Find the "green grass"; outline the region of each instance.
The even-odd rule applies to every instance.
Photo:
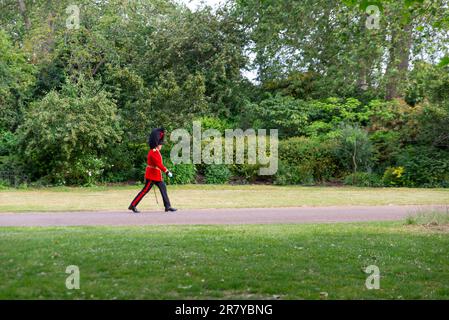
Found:
[[[237,186],[227,185],[188,185],[186,186],[169,186],[168,190],[173,206],[183,209],[206,208],[278,207],[315,206],[350,205],[387,205],[391,204],[402,205],[426,205],[430,204],[449,205],[449,189],[380,188],[330,187],[275,186],[269,185],[241,185]],[[126,209],[141,187],[137,186],[124,186],[122,187],[106,187],[72,188],[66,187],[35,189],[9,189],[0,191],[0,212],[51,211],[74,211],[97,210],[110,211]],[[153,210],[158,209],[152,190],[138,207],[144,210]],[[158,189],[157,194],[160,204],[162,203]]]
[[[449,206],[437,208],[429,209],[423,209],[419,210],[415,213],[408,216],[405,222],[410,225],[430,225],[434,226],[445,225],[449,225]]]
[[[329,299],[449,299],[449,232],[418,226],[406,226],[400,222],[380,223],[329,224],[311,225],[177,226],[113,227],[29,228],[0,228],[0,299],[106,299],[243,298],[320,299],[320,292],[327,292]],[[77,265],[81,269],[81,290],[66,290],[65,285],[67,265]],[[368,290],[365,286],[366,275],[363,270],[369,265],[377,265],[381,271],[380,290]]]

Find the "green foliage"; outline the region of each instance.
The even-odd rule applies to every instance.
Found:
[[[434,103],[440,103],[449,100],[449,74],[447,70],[425,62],[421,62],[416,64],[414,68],[409,75],[408,85],[405,96],[405,101],[413,106],[420,103],[427,99]]]
[[[343,167],[352,172],[355,173],[369,169],[372,163],[373,157],[373,148],[366,131],[358,127],[347,126],[342,127],[339,137],[339,147],[336,153]]]
[[[234,128],[231,122],[225,119],[223,119],[215,117],[208,116],[204,116],[194,120],[196,121],[200,121],[201,123],[202,130],[204,131],[208,129],[215,129],[217,130],[224,135],[226,129],[232,129]]]
[[[0,25],[0,167],[15,170],[25,169],[33,181],[39,180],[45,183],[93,184],[97,181],[114,182],[142,179],[147,151],[146,138],[153,127],[165,126],[168,132],[181,127],[189,129],[193,119],[201,120],[203,129],[216,128],[222,133],[228,128],[278,129],[281,140],[280,167],[275,182],[309,184],[338,179],[351,172],[364,184],[373,182],[361,172],[372,171],[384,176],[389,185],[420,186],[446,186],[445,160],[449,151],[449,79],[447,54],[449,22],[447,14],[448,0],[367,1],[363,0],[325,1],[277,1],[237,0],[214,10],[207,7],[192,11],[176,2],[163,0],[129,1],[116,0],[104,1],[79,0],[81,19],[79,29],[68,29],[66,25],[68,0],[3,2]],[[259,165],[242,164],[227,167],[236,178],[249,182],[266,178],[258,176]],[[179,167],[179,175],[172,180],[177,183],[189,183],[195,181],[195,170],[206,171],[206,165]],[[378,30],[366,28],[367,6],[371,4],[377,5],[382,13]],[[389,167],[404,167],[403,180],[397,181]],[[251,83],[243,74],[257,72],[257,82]],[[164,150],[164,159],[168,159],[170,144]]]
[[[17,144],[17,137],[10,131],[1,131],[0,129],[0,156],[6,156],[12,154],[15,150],[15,148]]]
[[[62,164],[62,166],[59,171],[52,173],[56,183],[60,184],[77,185],[91,186],[98,182],[103,173],[105,166],[104,161],[92,155],[84,155],[72,163],[66,162]]]
[[[213,164],[209,165],[206,165],[204,170],[205,182],[208,184],[219,184],[228,183],[231,176],[231,172],[227,166],[223,164],[219,165]]]
[[[338,171],[337,160],[334,155],[338,146],[334,140],[322,140],[318,138],[297,137],[284,140],[279,142],[279,157],[280,161],[278,173],[276,175],[276,183],[283,184],[312,184],[316,182],[323,182],[328,180],[332,177],[338,175]]]
[[[259,176],[260,164],[250,164],[244,163],[246,164],[234,164],[229,166],[232,176],[244,183],[251,183],[264,178],[264,176]]]
[[[407,147],[398,157],[398,165],[404,168],[404,171],[402,177],[403,184],[410,187],[420,186],[429,187],[449,187],[449,152],[437,149],[433,147],[425,146],[420,147]]]
[[[359,100],[352,98],[347,99],[331,98],[320,100],[298,100],[288,96],[277,95],[264,100],[259,104],[251,104],[247,106],[248,110],[246,112],[252,120],[254,127],[259,128],[278,128],[280,137],[289,137],[302,135],[313,136],[317,136],[330,133],[342,123],[366,125],[373,112],[368,105],[362,105]]]
[[[204,113],[207,108],[204,94],[205,90],[204,77],[200,74],[188,75],[186,80],[182,82],[177,81],[174,72],[168,72],[160,76],[156,85],[150,92],[151,105],[150,114],[154,116],[152,123],[154,127],[159,127],[164,126],[169,129],[181,127],[190,123],[196,115]]]
[[[5,190],[9,188],[10,188],[10,184],[9,181],[2,179],[0,179],[0,190]]]
[[[382,180],[384,185],[387,186],[391,186],[400,187],[406,185],[406,178],[404,174],[405,170],[404,167],[388,167],[385,171]]]
[[[383,186],[383,182],[381,177],[376,174],[364,172],[358,172],[356,173],[352,173],[346,176],[343,181],[344,184],[347,185],[362,187],[379,187]]]
[[[148,35],[146,40],[150,44],[149,48],[145,47],[143,54],[138,63],[148,83],[160,82],[157,75],[172,74],[177,83],[183,83],[190,77],[200,77],[202,82],[198,89],[204,89],[204,95],[207,100],[211,113],[223,117],[229,117],[239,112],[244,98],[246,83],[241,74],[241,70],[245,68],[247,60],[244,54],[245,40],[246,36],[237,17],[224,7],[212,15],[210,7],[194,12],[186,10],[177,10],[154,22],[153,26],[158,29]],[[187,103],[196,96],[190,96],[186,92],[182,105]]]
[[[415,140],[421,145],[429,145],[449,151],[449,99],[443,103],[445,104],[438,105],[426,103],[423,106],[418,112],[414,114],[410,122],[409,126],[413,128],[408,131],[415,131]]]
[[[196,179],[197,170],[194,164],[179,164],[173,165],[169,158],[165,162],[165,166],[173,173],[173,177],[164,179],[170,184],[188,184],[195,183]]]
[[[107,91],[111,92],[113,97],[116,102],[121,121],[121,126],[128,129],[124,133],[123,141],[128,145],[133,145],[143,141],[148,134],[149,128],[156,126],[156,113],[152,108],[152,103],[149,89],[145,85],[144,80],[134,70],[127,68],[119,68],[108,64],[106,67],[104,83]]]
[[[99,83],[91,80],[80,79],[78,83],[67,83],[60,93],[53,91],[49,93],[40,101],[33,104],[25,117],[25,122],[19,129],[19,137],[20,151],[27,168],[35,178],[51,175],[60,183],[92,182],[92,177],[97,178],[97,172],[102,167],[101,154],[120,140],[120,130],[116,106],[113,100],[111,100],[108,93],[101,89]]]
[[[322,101],[316,100],[307,101],[307,112],[309,125],[307,127],[305,131],[307,135],[314,136],[325,134],[335,130],[341,123],[352,124],[364,124],[369,120],[370,112],[367,106],[363,106],[359,100],[353,98],[345,99],[345,100],[337,98],[328,98]]]
[[[401,148],[400,133],[396,131],[379,130],[372,133],[369,138],[373,146],[373,160],[377,167],[382,173],[386,168],[386,167],[394,165],[396,160],[396,156],[401,152]]]
[[[28,63],[26,56],[21,49],[14,47],[6,33],[0,29],[0,131],[15,129],[22,119],[22,111],[23,105],[27,100],[31,93],[31,87],[35,82],[34,74],[35,70],[34,66]]]
[[[298,184],[307,185],[311,185],[315,184],[315,181],[313,175],[312,169],[307,165],[310,163],[306,163],[303,165],[293,165],[286,163],[283,161],[279,161],[279,167],[275,177],[274,183],[281,185],[291,185]]]
[[[280,79],[271,79],[263,83],[264,89],[274,94],[279,93],[284,96],[290,96],[296,99],[306,99],[321,98],[317,94],[318,91],[317,86],[317,81],[319,76],[317,73],[309,72],[301,73],[296,71],[292,71],[286,78]]]
[[[302,101],[289,97],[278,95],[268,98],[257,104],[247,105],[247,108],[251,108],[246,112],[251,115],[253,122],[253,126],[256,128],[271,129],[279,129],[279,137],[289,137],[299,135],[303,132],[307,122],[307,116],[303,111],[304,106]]]

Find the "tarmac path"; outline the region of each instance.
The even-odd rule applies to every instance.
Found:
[[[15,213],[0,213],[0,226],[126,226],[157,225],[203,225],[226,224],[259,224],[314,223],[356,222],[367,221],[382,221],[401,220],[420,209],[435,208],[439,206],[402,206],[391,205],[387,206],[339,206],[317,207],[275,208],[215,209],[178,210],[174,213],[167,213],[159,211],[148,211],[138,214],[134,214],[127,210],[110,212],[100,212],[96,211],[86,212],[37,212]]]

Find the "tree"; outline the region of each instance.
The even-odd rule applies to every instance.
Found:
[[[10,130],[14,131],[21,120],[24,105],[31,94],[30,90],[35,80],[34,76],[35,68],[27,62],[26,55],[19,49],[14,47],[6,34],[0,29],[0,130]]]
[[[342,127],[339,140],[341,144],[337,152],[344,168],[351,169],[354,175],[361,170],[366,170],[370,166],[373,154],[373,148],[366,132],[357,126],[352,126],[346,125]]]
[[[255,66],[259,72],[259,77],[262,83],[276,79],[284,79],[294,72],[312,72],[317,74],[321,85],[315,87],[315,96],[323,96],[336,95],[345,97],[354,96],[363,99],[367,95],[370,99],[381,96],[391,99],[403,96],[405,79],[416,58],[422,56],[433,62],[438,52],[447,52],[448,38],[448,18],[447,14],[448,0],[414,0],[397,1],[393,0],[368,1],[364,0],[352,0],[334,1],[314,0],[296,1],[292,0],[280,1],[236,0],[235,14],[239,16],[250,37],[249,49],[256,55]],[[366,29],[367,16],[366,11],[369,5],[376,5],[380,11],[379,29]]]
[[[178,83],[183,83],[190,77],[200,76],[204,78],[205,94],[211,114],[229,117],[238,115],[243,104],[246,82],[241,75],[241,71],[246,65],[246,59],[243,53],[245,42],[245,35],[240,28],[239,21],[229,13],[226,9],[220,10],[214,15],[210,8],[206,8],[192,13],[187,9],[179,9],[168,14],[155,23],[153,32],[149,32],[145,36],[146,49],[142,58],[137,60],[137,64],[139,72],[149,86],[153,86],[167,72],[171,72]]]
[[[103,90],[98,82],[81,77],[77,83],[67,82],[62,88],[61,92],[51,91],[41,100],[32,104],[27,112],[23,123],[18,130],[20,153],[24,168],[35,178],[49,176],[52,182],[63,183],[83,183],[103,168],[105,160],[101,159],[104,152],[120,140],[121,132],[117,115],[117,108],[109,93]]]

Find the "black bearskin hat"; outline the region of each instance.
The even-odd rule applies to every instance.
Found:
[[[161,128],[157,128],[153,129],[149,137],[149,138],[148,142],[151,149],[155,148],[159,145],[164,144],[165,129],[163,127]]]

